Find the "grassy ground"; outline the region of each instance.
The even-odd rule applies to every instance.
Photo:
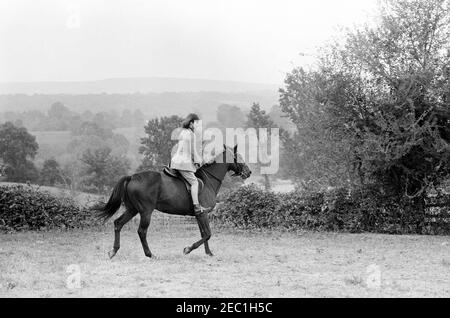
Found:
[[[107,258],[107,252],[112,245],[113,236],[111,224],[107,228],[61,232],[0,234],[0,297],[272,297],[450,297],[450,237],[364,235],[311,233],[254,232],[213,229],[211,247],[216,256],[212,258],[206,256],[202,248],[187,256],[182,255],[183,248],[199,238],[198,229],[194,223],[178,218],[165,217],[156,212],[148,235],[151,251],[159,257],[155,260],[145,258],[137,235],[135,222],[123,229],[122,236],[122,248],[112,261]],[[80,286],[76,278],[79,269]]]

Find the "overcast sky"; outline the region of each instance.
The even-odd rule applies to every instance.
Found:
[[[0,81],[54,81],[93,80],[120,77],[145,77],[150,76],[192,78],[244,81],[280,84],[292,67],[306,63],[311,59],[300,57],[301,52],[313,54],[316,47],[338,32],[338,26],[349,26],[363,22],[372,15],[376,6],[376,0],[277,0],[273,1],[255,0],[182,0],[178,1],[130,0],[0,0]]]

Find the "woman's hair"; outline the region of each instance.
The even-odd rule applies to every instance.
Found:
[[[199,116],[197,114],[191,113],[186,118],[182,123],[182,127],[186,129],[188,129],[191,123],[197,120],[200,120]]]

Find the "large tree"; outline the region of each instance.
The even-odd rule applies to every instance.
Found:
[[[53,159],[48,159],[44,161],[43,167],[40,173],[40,183],[41,185],[50,186],[54,186],[59,184],[64,185],[66,185],[66,178],[60,167],[59,163],[54,159],[52,158]]]
[[[270,138],[270,128],[276,128],[275,124],[265,110],[261,109],[260,105],[257,103],[253,103],[250,111],[247,115],[247,120],[245,124],[245,128],[255,128],[258,140],[260,139],[259,132],[259,128],[264,128],[268,130],[268,137]],[[264,185],[266,190],[268,191],[271,189],[271,185],[270,178],[268,174],[263,174],[264,180]],[[256,166],[260,169],[261,165],[259,162]],[[271,141],[269,138],[268,140],[269,144]]]
[[[11,122],[7,122],[0,126],[0,157],[3,161],[3,165],[5,166],[6,181],[17,182],[36,181],[38,177],[38,172],[31,160],[36,156],[38,149],[38,144],[35,137],[27,132],[26,128],[14,126]]]
[[[145,127],[146,137],[141,139],[142,146],[140,147],[139,152],[144,155],[144,157],[141,165],[138,169],[139,171],[146,170],[152,170],[159,171],[165,165],[169,165],[171,158],[172,148],[176,145],[177,141],[175,136],[177,128],[180,128],[183,120],[180,116],[172,116],[170,117],[166,117],[156,118],[148,121],[147,125]]]
[[[82,185],[86,191],[96,192],[101,193],[106,192],[115,185],[120,177],[128,174],[129,166],[128,160],[124,157],[113,156],[111,148],[105,147],[106,148],[97,149],[93,151],[89,149],[84,152],[80,161],[84,164],[84,168],[82,172],[83,177]]]
[[[286,87],[281,90],[280,104],[283,110],[297,126],[297,134],[285,141],[293,150],[292,157],[302,162],[300,174],[304,180],[320,180],[324,184],[336,185],[345,182],[378,184],[384,191],[419,199],[423,204],[424,192],[429,185],[437,185],[449,175],[450,163],[450,41],[450,12],[449,2],[445,0],[396,0],[387,2],[381,8],[379,18],[374,26],[367,26],[354,32],[348,31],[342,44],[337,43],[325,49],[319,59],[317,68],[311,71],[296,69],[286,77]]]
[[[242,128],[245,123],[245,116],[240,107],[232,105],[225,104],[221,104],[217,110],[217,121],[221,127],[228,128]]]

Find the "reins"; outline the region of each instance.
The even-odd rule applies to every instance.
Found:
[[[217,192],[217,191],[221,186],[223,182],[223,178],[222,180],[215,175],[209,171],[208,171],[207,167],[211,165],[205,165],[198,169],[205,173],[205,176],[208,177],[208,175],[212,177],[214,179],[219,182],[219,185],[217,189],[215,189],[216,194]],[[235,175],[240,175],[240,173],[235,173]],[[235,162],[236,164],[236,158],[234,158]]]

